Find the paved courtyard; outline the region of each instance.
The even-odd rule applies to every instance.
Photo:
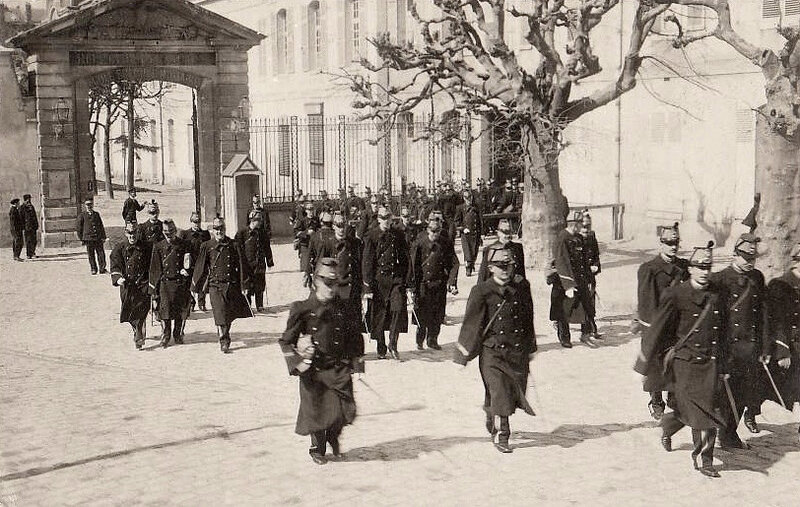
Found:
[[[761,434],[739,433],[753,445],[751,451],[717,452],[722,479],[707,479],[691,469],[689,430],[677,434],[671,455],[660,448],[658,429],[648,415],[638,377],[631,369],[639,339],[627,332],[637,265],[650,254],[617,244],[605,250],[600,281],[600,327],[606,338],[600,348],[561,349],[547,318],[545,286],[536,280],[536,322],[540,351],[533,361],[530,398],[539,416],[516,415],[511,418],[513,454],[502,455],[493,448],[483,426],[482,389],[476,361],[461,369],[450,361],[469,290],[476,278],[460,277],[460,293],[448,301],[448,324],[442,329],[443,352],[414,350],[412,333],[400,337],[401,362],[376,360],[374,343],[367,343],[367,375],[355,384],[359,416],[343,433],[343,458],[320,468],[307,455],[307,439],[293,433],[297,402],[297,378],[289,377],[278,344],[292,300],[303,298],[296,257],[289,244],[275,247],[277,266],[268,277],[269,312],[233,324],[233,354],[220,354],[211,314],[195,313],[186,326],[186,345],[160,349],[157,339],[159,328],[148,323],[146,350],[135,351],[128,326],[118,323],[119,297],[108,276],[90,276],[85,255],[78,250],[49,250],[34,262],[14,263],[7,248],[0,257],[0,505],[357,505],[798,505],[800,449],[796,441],[797,417],[771,404],[765,406]]]

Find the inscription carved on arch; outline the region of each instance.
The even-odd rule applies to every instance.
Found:
[[[158,5],[147,2],[135,6],[121,7],[101,16],[89,20],[84,24],[72,30],[71,37],[90,40],[195,40],[213,37],[210,33],[195,25],[191,20],[178,16]]]

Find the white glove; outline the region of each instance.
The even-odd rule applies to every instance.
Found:
[[[408,290],[406,291],[408,304],[413,305],[415,304],[415,299],[414,294],[412,290]]]
[[[571,298],[575,298],[576,294],[576,290],[577,289],[573,288],[565,291],[566,296]]]
[[[180,274],[185,277],[188,277],[189,275],[188,271],[184,268],[185,269],[181,269],[179,273]]]
[[[126,280],[124,277],[120,277],[117,282],[117,284],[121,286],[125,284]]]
[[[791,358],[786,357],[778,361],[778,365],[782,368],[784,369],[788,369],[791,365]]]
[[[298,354],[304,359],[312,359],[314,355],[315,351],[315,346],[312,340],[310,335],[304,335],[299,337],[295,347]]]
[[[600,269],[596,266],[592,265],[591,267],[590,265],[590,269],[593,274],[596,274],[599,270]]]
[[[470,229],[466,228],[464,228],[463,231],[464,234],[468,234],[470,233]]]

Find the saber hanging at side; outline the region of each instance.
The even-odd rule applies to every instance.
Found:
[[[729,384],[728,379],[723,377],[723,381],[728,400],[733,411],[733,412],[737,422],[740,418],[731,389]]]
[[[764,362],[762,365],[767,374],[767,376],[774,391],[780,403],[785,410],[791,410],[787,406],[784,400],[777,387],[773,377],[768,367]]]

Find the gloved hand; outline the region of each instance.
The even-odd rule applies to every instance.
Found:
[[[458,289],[456,285],[455,284],[448,286],[447,290],[454,296],[458,294]]]
[[[366,315],[366,314],[368,310],[369,302],[372,298],[372,292],[368,292],[363,294],[362,299],[362,314]]]
[[[778,366],[784,369],[788,369],[791,365],[791,358],[786,357],[778,361]]]
[[[468,234],[470,233],[470,229],[468,228],[464,228],[463,230],[463,234]]]
[[[153,312],[157,312],[159,307],[159,301],[157,297],[153,297],[151,303],[151,308]]]
[[[312,339],[310,335],[302,335],[297,340],[295,348],[298,354],[304,359],[313,359],[315,351],[315,346]]]
[[[575,298],[577,293],[576,289],[574,288],[570,288],[572,289],[567,289],[565,292],[566,296],[570,298]]]
[[[312,279],[312,277],[310,273],[304,273],[303,280],[303,287],[311,287]]]
[[[769,364],[771,360],[771,355],[768,354],[764,354],[759,357],[759,361],[764,364]]]
[[[415,296],[413,290],[409,289],[406,292],[407,297],[407,301],[409,305],[414,305],[415,303]]]
[[[117,281],[117,285],[122,286],[126,283],[126,279],[124,277],[120,277]]]
[[[185,268],[180,270],[179,274],[185,277],[188,277],[189,275],[188,271]]]
[[[724,381],[725,380],[729,380],[730,378],[730,374],[728,373],[720,373],[719,376],[720,380]]]
[[[594,274],[598,273],[599,269],[598,266],[593,265],[589,267],[591,268],[590,269],[593,274]]]

